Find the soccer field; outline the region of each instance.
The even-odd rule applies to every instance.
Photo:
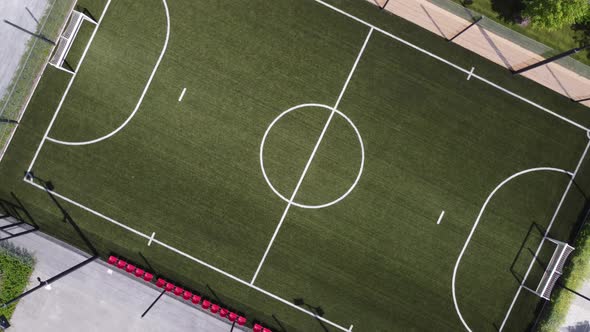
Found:
[[[75,74],[47,67],[0,169],[2,200],[24,205],[41,230],[84,248],[75,230],[60,222],[66,212],[104,258],[113,253],[273,327],[275,331],[352,331],[521,331],[532,325],[541,299],[521,286],[535,289],[552,250],[544,236],[567,241],[576,224],[575,216],[583,204],[579,190],[590,189],[588,144],[589,110],[523,78],[514,77],[497,66],[396,17],[380,12],[367,1],[263,0],[223,2],[199,0],[91,1],[79,1],[98,21],[97,26],[84,24],[70,51]],[[34,180],[22,179],[25,171],[34,172]],[[44,192],[48,181],[53,193]]]

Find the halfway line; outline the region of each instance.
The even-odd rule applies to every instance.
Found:
[[[373,31],[373,28],[371,28],[358,55],[338,98],[334,107],[321,133],[302,173],[285,209],[277,226],[262,258],[254,274],[250,284],[253,285],[271,248],[282,225],[289,210],[292,205],[296,195],[320,145],[338,106],[342,98],[351,78],[366,47]]]

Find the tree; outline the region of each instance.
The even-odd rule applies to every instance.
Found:
[[[524,0],[525,8],[522,16],[531,20],[531,26],[551,31],[556,30],[573,24],[579,21],[590,13],[590,5],[588,0]]]

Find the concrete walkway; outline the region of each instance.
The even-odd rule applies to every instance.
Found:
[[[574,296],[574,298],[567,314],[564,323],[560,329],[560,332],[590,332],[590,302],[578,296]],[[590,296],[590,281],[586,281],[582,288],[579,289],[578,292],[587,296]]]
[[[32,37],[31,33],[36,33],[42,17],[49,5],[49,0],[2,0],[0,3],[0,101],[7,92],[7,88],[18,73],[19,65],[23,56],[25,55],[27,44]]]
[[[544,57],[529,50],[478,25],[464,33],[453,42],[494,62],[499,65],[509,69],[519,69],[544,59]],[[381,7],[386,3],[385,10],[416,24],[444,38],[450,38],[468,26],[471,22],[444,9],[427,0],[411,0],[397,1],[377,0],[366,0]],[[590,97],[590,80],[571,70],[556,63],[552,63],[529,71],[522,75],[550,89],[571,99],[579,100]],[[582,103],[590,108],[590,100]]]
[[[51,285],[51,290],[41,289],[21,300],[18,304],[10,322],[12,326],[9,330],[13,332],[48,331],[72,332],[87,331],[185,331],[229,332],[231,328],[228,320],[224,321],[191,305],[167,295],[163,296],[143,320],[140,316],[159,295],[159,290],[118,271],[108,274],[108,266],[103,262],[97,260],[62,278]],[[89,256],[47,236],[36,232],[8,240],[18,246],[25,248],[35,255],[37,262],[29,284],[29,288],[38,285],[37,276],[44,280],[82,261]],[[0,225],[8,224],[6,220],[0,220]],[[242,331],[236,326],[233,331]]]

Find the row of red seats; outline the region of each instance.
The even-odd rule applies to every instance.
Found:
[[[237,322],[238,325],[242,326],[246,324],[247,320],[244,316],[238,316],[237,314],[210,302],[211,301],[205,300],[201,301],[201,295],[193,294],[189,291],[183,289],[168,282],[161,278],[156,281],[156,286],[174,294],[174,295],[179,296],[186,300],[190,300],[193,304],[197,304],[201,303],[201,307],[206,310],[210,310],[214,314],[219,314],[222,318],[226,318],[233,322]],[[263,332],[271,332],[270,330]]]
[[[239,316],[235,313],[223,308],[216,304],[214,304],[207,300],[202,300],[201,307],[206,310],[210,310],[214,314],[219,314],[220,317],[229,319],[229,321],[234,322],[241,326],[245,326],[247,320],[244,316]],[[201,302],[201,298],[198,294],[193,294],[189,291],[165,281],[165,280],[159,277],[156,282],[156,286],[164,289],[168,292],[173,292],[174,295],[181,296],[185,300],[189,300],[195,305]],[[144,281],[151,282],[153,279],[153,274],[147,272],[113,256],[108,257],[108,263],[115,266],[120,269],[124,269],[127,273],[132,273],[137,277],[143,277]],[[254,332],[273,332],[269,329],[265,328],[258,324],[254,324],[253,329]]]

